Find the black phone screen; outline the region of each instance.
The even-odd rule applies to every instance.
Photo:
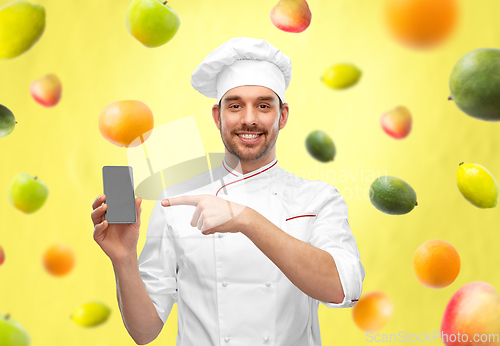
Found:
[[[128,166],[103,166],[103,186],[106,197],[105,203],[108,205],[105,214],[105,218],[109,224],[122,223],[135,223],[137,218],[136,209],[132,167]]]

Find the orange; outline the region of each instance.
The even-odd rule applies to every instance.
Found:
[[[425,286],[431,288],[442,288],[451,284],[456,278],[460,271],[460,258],[456,249],[449,243],[443,240],[437,239],[430,240],[422,244],[415,252],[413,258],[413,268],[419,282]]]
[[[71,271],[74,266],[75,262],[75,256],[73,250],[68,246],[64,244],[54,244],[47,249],[43,256],[43,264],[49,273],[55,276],[61,276],[65,275]]]
[[[385,16],[389,29],[397,40],[406,45],[416,48],[428,48],[437,44],[444,40],[452,31],[456,25],[458,13],[458,0],[385,0]]]
[[[135,147],[141,144],[149,137],[154,126],[154,119],[151,110],[142,102],[134,100],[115,101],[107,106],[102,110],[99,119],[99,129],[103,137],[115,145],[123,147]]]
[[[353,312],[353,319],[357,326],[365,332],[370,331],[374,332],[380,330],[388,321],[392,317],[393,311],[393,304],[391,299],[385,292],[379,291],[374,291],[369,293],[362,295],[358,302],[353,307],[352,314]]]

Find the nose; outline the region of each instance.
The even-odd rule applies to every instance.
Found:
[[[257,123],[258,118],[257,114],[258,114],[257,110],[250,106],[251,107],[245,107],[245,108],[241,114],[241,124],[244,125],[256,125]]]

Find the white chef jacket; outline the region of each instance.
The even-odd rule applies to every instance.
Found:
[[[360,297],[365,273],[355,239],[349,227],[347,203],[335,187],[323,181],[300,178],[280,168],[276,157],[272,162],[251,172],[242,174],[230,168],[224,158],[222,165],[163,191],[157,201],[150,217],[146,241],[138,260],[140,275],[162,322],[166,321],[175,302],[178,309],[178,323],[177,346],[235,345],[240,346],[270,345],[277,346],[320,346],[321,342],[318,314],[319,301],[305,294],[287,278],[277,266],[248,238],[240,232],[203,235],[199,229],[190,225],[195,206],[176,206],[164,207],[160,204],[163,199],[180,195],[210,194],[253,208],[286,233],[327,252],[334,258],[345,295],[343,303],[320,302],[330,308],[345,308],[354,306]]]

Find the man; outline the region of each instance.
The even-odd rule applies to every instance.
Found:
[[[335,187],[323,181],[311,181],[297,177],[279,167],[275,152],[278,133],[287,123],[289,112],[284,93],[291,79],[291,60],[265,40],[237,37],[228,41],[209,54],[193,73],[191,82],[194,88],[209,97],[217,97],[212,114],[226,149],[222,165],[164,191],[156,203],[149,222],[146,242],[137,262],[138,268],[132,264],[132,255],[125,250],[119,252],[101,240],[106,223],[96,226],[95,239],[112,259],[117,279],[117,289],[120,308],[127,329],[137,343],[148,343],[157,337],[174,304],[178,303],[178,328],[177,345],[235,345],[316,346],[321,344],[318,316],[319,302],[331,308],[343,308],[355,305],[361,294],[365,273],[355,239],[350,229],[346,202]],[[158,317],[153,318],[153,305]],[[138,229],[133,234],[138,237]]]

